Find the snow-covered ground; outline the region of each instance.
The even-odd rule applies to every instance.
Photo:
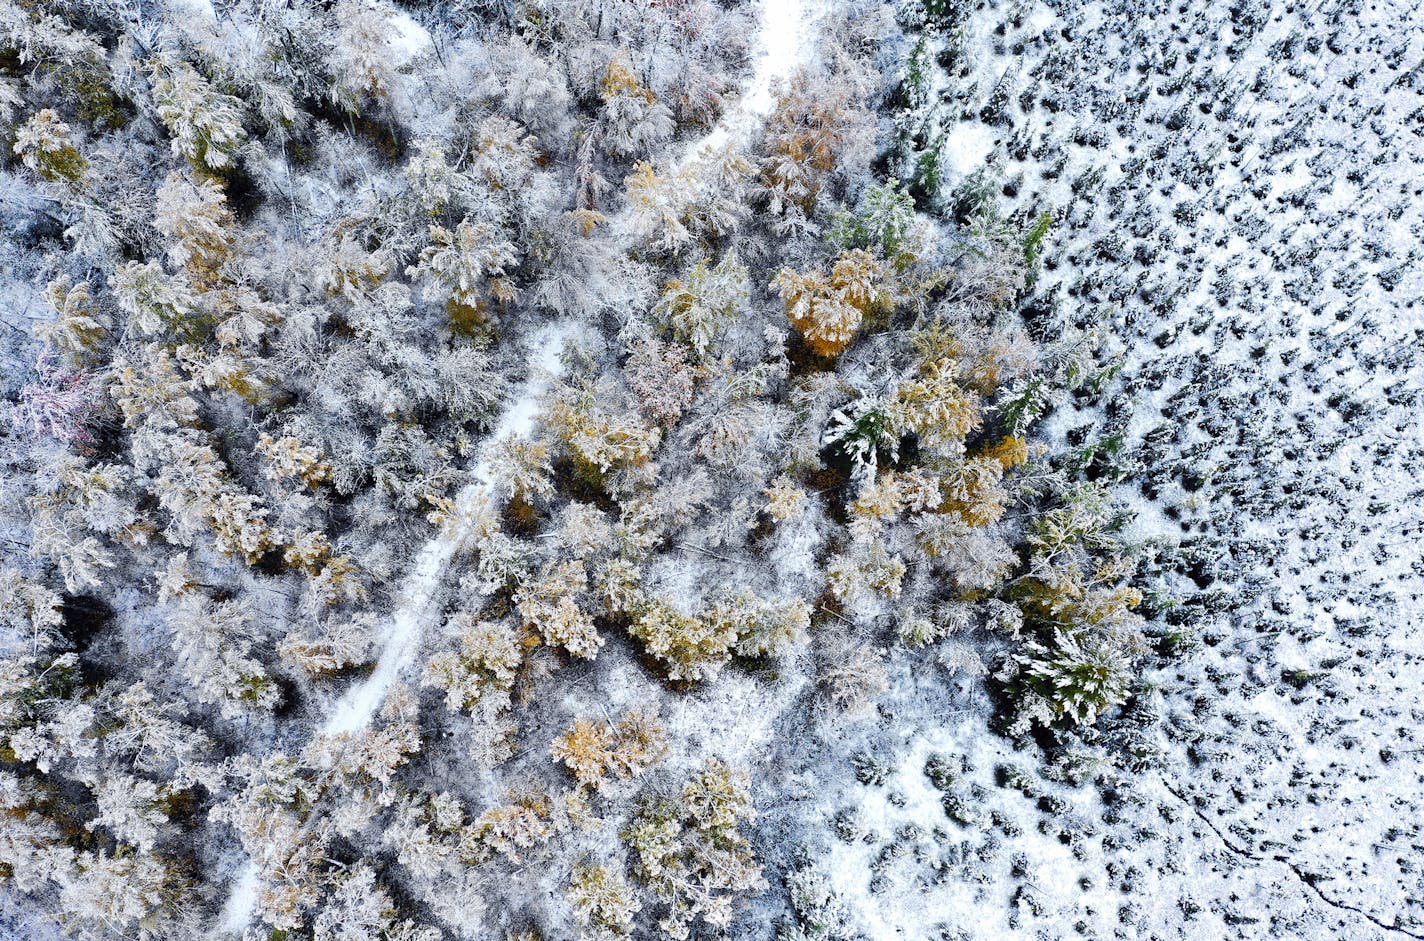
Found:
[[[255,862],[249,861],[242,866],[233,882],[218,919],[218,927],[221,932],[241,935],[251,923],[256,904],[260,881],[259,873]]]
[[[389,41],[396,54],[398,64],[405,65],[420,56],[429,53],[434,46],[431,34],[404,10],[389,8],[384,13],[396,31]]]

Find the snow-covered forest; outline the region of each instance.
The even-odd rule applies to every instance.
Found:
[[[1424,346],[1424,10],[1413,0],[899,0],[0,0],[0,937],[228,941],[991,941],[995,939],[1424,939]]]

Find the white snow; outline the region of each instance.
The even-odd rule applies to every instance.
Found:
[[[1171,480],[1144,496],[1133,481],[1116,492],[1139,516],[1128,538],[1229,545],[1258,538],[1269,550],[1221,565],[1249,569],[1265,588],[1259,601],[1237,596],[1229,578],[1209,588],[1228,594],[1227,611],[1202,618],[1203,648],[1159,672],[1168,725],[1163,763],[1168,781],[1142,811],[1155,837],[1114,854],[1147,875],[1131,898],[1137,924],[1113,929],[1131,936],[1169,936],[1181,927],[1184,899],[1200,902],[1193,937],[1385,937],[1357,914],[1331,908],[1316,891],[1403,926],[1419,926],[1418,875],[1400,876],[1411,838],[1399,819],[1415,819],[1421,752],[1405,716],[1419,701],[1410,645],[1418,643],[1418,571],[1383,537],[1408,525],[1392,513],[1418,513],[1406,496],[1418,474],[1403,442],[1418,426],[1376,385],[1403,377],[1388,361],[1410,336],[1418,291],[1332,279],[1331,269],[1372,273],[1408,256],[1396,240],[1419,227],[1413,202],[1387,208],[1398,193],[1391,176],[1419,159],[1378,145],[1415,101],[1377,58],[1392,42],[1374,19],[1393,15],[1381,4],[1356,25],[1363,41],[1281,57],[1277,41],[1324,31],[1305,14],[1270,3],[1271,23],[1229,53],[1212,38],[1199,61],[1226,85],[1209,93],[1213,100],[1241,96],[1233,111],[1194,118],[1190,134],[1170,134],[1161,118],[1194,92],[1148,100],[1142,112],[1103,122],[1105,145],[1079,145],[1039,96],[1017,127],[1069,157],[1054,180],[1043,179],[1041,151],[995,160],[1003,177],[1027,176],[1012,209],[1053,206],[1063,212],[1050,255],[1073,261],[1044,272],[1039,289],[1067,288],[1077,308],[1133,285],[1183,287],[1181,298],[1166,314],[1139,308],[1136,324],[1115,316],[1106,322],[1126,352],[1134,439],[1160,426],[1174,435],[1165,463],[1189,453],[1207,470],[1242,468],[1247,490],[1239,497],[1213,482],[1190,493]],[[1110,5],[1089,4],[1073,11],[1070,46],[1059,37],[1046,48],[1071,49],[1077,69],[1053,91],[1061,102],[1076,88],[1118,89],[1123,13]],[[1036,63],[1010,54],[981,29],[976,35],[980,94],[1010,67],[1027,77]],[[1129,228],[1129,218],[1161,246],[1148,263],[1116,250],[1111,261],[1091,261],[1097,241]],[[1281,476],[1311,496],[1286,509],[1269,510],[1270,481]],[[1076,197],[1071,182],[1094,166],[1108,174],[1103,190]],[[1243,463],[1236,429],[1279,441]],[[1063,410],[1049,425],[1059,433],[1080,425],[1096,405]],[[1182,155],[1219,154],[1200,177],[1180,171]],[[1035,10],[1018,39],[1031,51],[1045,19]],[[949,147],[967,148],[961,133],[983,134],[978,120],[949,130]],[[1199,221],[1174,218],[1175,208],[1196,199],[1206,207]],[[1279,138],[1309,112],[1312,124],[1301,138]],[[1382,116],[1367,129],[1356,118],[1362,101]],[[1341,409],[1355,400],[1377,410],[1364,420]],[[1240,136],[1240,153],[1218,143],[1232,132]],[[1370,157],[1368,172],[1347,175],[1363,154]],[[1113,186],[1123,186],[1120,208],[1109,208]],[[1316,882],[1295,875],[1276,861],[1284,858]],[[1281,199],[1309,188],[1303,206]],[[1158,804],[1179,816],[1164,827]],[[1218,380],[1197,364],[1224,366]],[[1356,247],[1376,244],[1380,260]],[[1352,73],[1362,86],[1339,86]]]
[[[564,368],[560,357],[573,330],[572,324],[566,322],[550,324],[535,337],[531,347],[535,355],[530,374],[519,394],[506,410],[490,435],[490,440],[497,440],[508,435],[528,435],[538,414],[539,402],[554,380],[561,376]],[[491,481],[488,461],[481,460],[471,472],[486,487]]]
[[[1056,22],[1058,18],[1054,10],[1045,4],[1034,4],[1025,21],[1026,34],[1030,36],[1036,36],[1041,34]]]
[[[200,16],[216,23],[217,15],[211,0],[170,0],[170,4],[177,13]]]
[[[395,32],[388,41],[400,64],[404,64],[432,50],[434,46],[433,39],[427,30],[404,11],[394,7],[386,7],[383,11],[388,21],[394,28]]]
[[[230,894],[220,916],[220,924],[223,931],[236,934],[242,932],[250,924],[252,912],[255,907],[259,881],[256,864],[249,860],[245,865],[235,881]]]
[[[776,80],[790,76],[806,60],[814,13],[800,0],[765,0],[759,37],[761,51],[756,70],[739,108],[745,113],[760,117],[769,113],[774,103],[773,85]]]
[[[984,733],[982,716],[965,714],[914,724],[902,730],[895,771],[882,786],[849,785],[849,790],[836,793],[827,780],[821,799],[829,816],[837,803],[855,806],[859,822],[877,838],[849,844],[837,840],[817,862],[868,940],[899,941],[920,936],[939,919],[970,918],[983,906],[982,887],[957,880],[932,885],[920,882],[909,856],[895,865],[876,865],[889,841],[910,844],[902,829],[908,825],[919,826],[926,834],[938,827],[951,835],[936,845],[943,848],[994,838],[988,821],[970,827],[948,820],[942,806],[943,794],[933,787],[924,770],[931,755],[964,756],[970,769],[955,790],[964,795],[973,784],[992,795],[974,803],[986,817],[989,806],[1020,824],[1022,830],[1011,839],[1000,834],[1008,852],[1021,852],[1033,863],[1033,887],[1049,910],[1061,913],[1082,905],[1108,912],[1116,907],[1111,891],[1082,892],[1077,880],[1091,870],[1058,838],[1056,829],[1036,827],[1039,817],[1030,801],[994,786],[994,770],[1000,763],[1022,764],[1007,741]],[[1052,792],[1089,818],[1098,815],[1095,794],[1054,787]],[[878,891],[871,887],[871,875],[879,869],[891,885]]]
[[[421,549],[407,577],[387,632],[375,670],[362,682],[348,690],[338,703],[322,729],[322,735],[329,736],[354,733],[364,729],[382,702],[387,691],[409,662],[415,645],[432,612],[434,596],[442,575],[459,546],[460,526],[456,524],[445,528]],[[472,484],[462,490],[456,498],[456,507],[469,507],[475,499],[483,496],[485,487]]]
[[[995,143],[992,129],[978,123],[962,123],[953,129],[946,137],[944,147],[944,155],[949,166],[959,175],[967,175],[982,166],[993,149]]]

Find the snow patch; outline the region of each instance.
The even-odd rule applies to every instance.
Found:
[[[995,142],[992,129],[980,123],[965,123],[959,125],[946,137],[943,152],[949,166],[959,175],[968,175],[983,165],[993,149]]]
[[[170,0],[170,4],[175,13],[182,15],[196,15],[216,23],[217,13],[211,0]]]
[[[394,8],[386,8],[385,15],[395,32],[388,41],[400,64],[404,64],[431,51],[434,47],[434,42],[428,31],[405,11]]]
[[[788,77],[804,62],[809,45],[813,16],[801,0],[766,0],[759,35],[761,52],[754,76],[747,90],[741,111],[752,115],[763,116],[769,113],[774,104],[773,85],[775,81]]]
[[[250,923],[252,913],[255,907],[259,881],[256,864],[249,859],[235,881],[231,892],[220,916],[220,924],[223,930],[234,934],[243,932]]]
[[[1028,36],[1039,36],[1057,21],[1057,17],[1054,11],[1045,4],[1036,4],[1025,19],[1025,28]]]
[[[1034,805],[999,789],[994,782],[995,769],[1002,764],[1018,764],[1009,741],[985,734],[982,715],[966,715],[939,725],[918,725],[906,729],[895,771],[879,786],[852,785],[838,797],[844,805],[853,801],[858,822],[873,839],[832,843],[819,862],[838,895],[870,941],[898,941],[922,936],[938,920],[972,919],[983,905],[980,887],[960,880],[923,881],[913,861],[914,852],[893,855],[899,861],[887,866],[885,851],[888,846],[932,840],[935,829],[947,834],[934,846],[953,859],[975,843],[1003,841],[1002,853],[1020,853],[1032,863],[1032,891],[1056,918],[1080,905],[1111,912],[1117,904],[1109,886],[1087,891],[1078,882],[1089,870],[1051,826],[1040,828]],[[943,803],[945,794],[934,787],[924,771],[928,760],[934,755],[963,757],[968,772],[953,789],[987,818],[978,825],[965,825],[947,819]],[[1098,811],[1096,794],[1052,788],[1074,811],[1094,819]],[[1020,824],[1014,836],[994,835],[987,820],[990,807]],[[878,871],[885,884],[875,887],[871,876]],[[976,800],[969,796],[976,785],[985,796]],[[917,838],[907,828],[920,828]],[[826,805],[828,816],[835,804]]]

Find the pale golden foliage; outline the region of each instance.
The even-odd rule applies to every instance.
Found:
[[[550,746],[553,759],[565,765],[581,787],[601,791],[611,783],[612,777],[627,779],[636,777],[661,760],[667,751],[662,727],[652,716],[631,712],[617,723],[578,719]]]
[[[797,518],[805,511],[808,497],[805,490],[797,486],[787,475],[780,475],[762,492],[767,499],[766,510],[769,515],[778,522],[784,522]]]
[[[46,296],[57,315],[53,322],[35,324],[35,333],[38,338],[66,356],[72,363],[80,361],[99,344],[106,331],[99,319],[100,315],[86,282],[74,283],[66,274],[61,276],[46,286]]]
[[[881,261],[867,251],[858,249],[844,252],[834,261],[830,275],[814,271],[801,273],[783,267],[769,285],[782,297],[788,318],[814,352],[822,356],[836,356],[848,346],[861,326],[864,316],[891,304],[893,295],[886,284],[892,273]]]
[[[320,450],[315,447],[303,445],[298,437],[286,436],[276,439],[264,432],[259,438],[256,450],[265,460],[264,476],[273,481],[297,480],[306,487],[313,488],[331,479],[331,464],[323,460]]]
[[[516,604],[526,626],[536,631],[547,644],[562,647],[574,656],[592,660],[605,642],[595,628],[592,618],[580,608],[574,597],[587,589],[587,571],[582,561],[572,560],[555,564],[546,569],[539,578],[521,587],[516,596]]]

